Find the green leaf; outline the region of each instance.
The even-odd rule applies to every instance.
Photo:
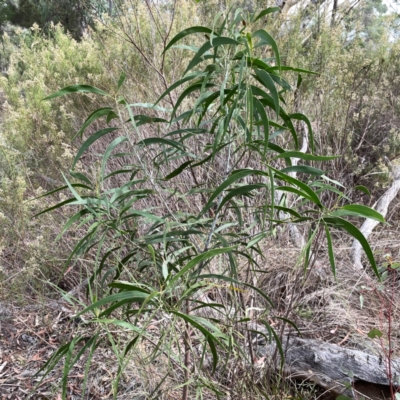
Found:
[[[201,77],[207,75],[203,72],[194,72],[188,75],[187,75],[173,84],[165,90],[163,94],[159,97],[155,104],[156,105],[157,104],[167,95],[173,90],[181,85],[186,82],[192,80],[196,78]]]
[[[251,240],[247,243],[246,248],[247,249],[252,247],[257,244],[257,243],[269,235],[265,232],[261,232],[261,233],[257,235]]]
[[[311,71],[298,68],[296,68],[285,66],[281,66],[280,70],[285,71],[289,71],[303,73],[311,74],[316,75],[320,75],[319,73]],[[280,68],[276,67],[271,67],[271,70],[277,70]]]
[[[79,172],[75,172],[70,170],[69,172],[71,176],[82,181],[83,182],[87,183],[88,185],[92,186],[92,182],[90,180],[85,174]],[[90,190],[94,190],[92,189],[94,188],[90,187]]]
[[[189,262],[176,274],[172,277],[168,284],[168,288],[172,287],[182,276],[192,269],[198,264],[204,261],[217,255],[225,253],[230,252],[235,248],[233,247],[225,247],[227,248],[213,249],[209,250],[195,257]]]
[[[104,180],[104,173],[107,161],[114,149],[120,144],[126,141],[128,141],[128,137],[122,136],[124,137],[119,137],[113,140],[107,148],[105,152],[104,153],[101,166],[101,179]]]
[[[237,284],[238,285],[242,285],[250,288],[251,289],[255,291],[260,295],[274,308],[274,304],[264,292],[258,288],[250,284],[236,280],[236,279],[224,275],[214,274],[204,274],[199,276],[198,277],[199,280],[210,279],[217,279]]]
[[[150,294],[151,289],[146,288],[142,287],[145,285],[140,286],[140,285],[125,281],[112,281],[108,286],[113,288],[117,288],[121,291],[137,291],[145,293]]]
[[[215,343],[221,344],[219,340],[210,332],[201,325],[198,321],[204,322],[202,318],[191,316],[174,311],[171,312],[184,320],[191,325],[199,330],[205,337],[209,345],[213,358],[213,374],[215,370],[218,363],[218,354],[216,350]],[[218,328],[212,327],[217,331],[218,331]],[[209,321],[204,321],[205,323]]]
[[[216,47],[224,45],[239,45],[239,42],[231,38],[227,37],[217,37],[212,40],[212,42],[208,41],[200,47],[199,51],[196,54],[190,62],[186,69],[184,73],[185,74],[197,65],[203,60],[202,57],[207,51],[214,47]]]
[[[161,217],[159,217],[153,214],[146,212],[138,210],[131,210],[129,217],[135,215],[141,216],[148,219],[152,221],[161,222],[165,222],[165,219]]]
[[[254,23],[255,22],[259,19],[271,13],[278,12],[280,12],[280,7],[270,7],[260,12],[256,18],[254,19]]]
[[[182,144],[176,141],[175,141],[168,139],[153,137],[155,138],[148,138],[141,141],[137,143],[138,146],[143,145],[147,146],[153,144],[167,145],[178,149],[184,151],[184,148]]]
[[[214,199],[215,199],[226,189],[232,184],[237,181],[249,175],[251,175],[255,173],[257,171],[249,169],[245,169],[247,170],[243,170],[235,171],[215,190],[205,206],[201,212],[199,216],[200,217],[206,213],[213,204]]]
[[[71,198],[66,200],[65,200],[38,213],[33,216],[34,218],[40,215],[54,210],[62,207],[67,204],[69,204],[75,202],[76,200],[75,198]],[[66,186],[67,188],[69,187],[67,186]]]
[[[64,88],[43,99],[44,100],[49,100],[58,97],[73,93],[90,93],[102,95],[111,97],[107,93],[95,87],[88,85],[73,85]]]
[[[317,156],[305,153],[294,151],[287,151],[275,157],[274,159],[283,158],[296,158],[311,161],[326,161],[331,160],[342,157],[340,156]]]
[[[47,362],[36,372],[35,377],[43,371],[45,371],[44,375],[40,381],[39,383],[41,383],[48,373],[53,370],[56,365],[59,361],[68,351],[73,342],[73,346],[83,341],[87,341],[91,339],[87,337],[79,337],[79,336],[75,338],[74,337],[73,341],[69,342],[62,346],[57,350],[53,354]],[[97,335],[94,336],[97,337]]]
[[[149,295],[148,293],[136,290],[134,291],[126,291],[111,295],[104,298],[98,301],[87,307],[82,311],[75,316],[79,316],[85,313],[93,310],[98,309],[102,306],[109,303],[125,300],[129,300],[133,303],[134,302],[143,302]]]
[[[203,87],[203,82],[196,82],[191,85],[185,89],[179,97],[176,102],[172,113],[171,118],[172,119],[175,117],[177,109],[185,98],[193,92],[196,91],[209,88],[209,87],[213,87],[216,85],[213,83],[207,83]],[[191,111],[188,111],[189,115],[191,115]]]
[[[206,27],[200,26],[195,26],[186,29],[180,32],[172,39],[171,40],[165,48],[163,52],[164,53],[172,46],[177,42],[187,36],[192,34],[199,33],[204,33],[210,35],[213,33],[215,35],[211,29]]]
[[[256,74],[258,79],[270,92],[274,103],[275,109],[277,115],[278,117],[280,113],[279,96],[276,87],[273,80],[270,75],[266,71],[257,69],[255,69]]]
[[[123,72],[121,72],[119,79],[117,89],[118,87],[118,91],[120,89],[124,82],[126,78],[126,74],[123,70]]]
[[[281,320],[290,325],[296,330],[300,337],[301,336],[302,336],[301,332],[298,328],[296,324],[292,321],[286,318],[277,316],[276,318]]]
[[[116,131],[119,128],[106,128],[97,132],[89,137],[83,144],[78,151],[72,164],[72,168],[73,170],[76,165],[76,164],[79,160],[83,154],[92,144],[103,136],[109,133]]]
[[[308,194],[298,189],[294,188],[290,186],[279,186],[274,189],[277,190],[285,192],[293,193],[299,196],[309,200],[313,202],[315,202]]]
[[[252,191],[258,189],[264,188],[267,185],[263,184],[251,184],[253,185],[249,185],[241,186],[237,188],[230,190],[228,194],[223,198],[217,210],[217,212],[221,210],[226,203],[230,201],[233,197],[247,195]]]
[[[370,247],[368,242],[364,236],[359,230],[359,229],[349,222],[341,218],[337,217],[326,217],[322,219],[328,224],[336,228],[346,230],[351,236],[359,241],[366,254],[368,259],[375,274],[379,280],[381,280],[374,257],[373,253]]]
[[[36,200],[43,197],[47,197],[62,190],[69,188],[68,184],[63,186],[59,187],[44,194],[30,200],[31,201]],[[93,190],[92,187],[79,183],[75,183],[71,185],[74,187],[79,187],[91,190]]]
[[[132,348],[133,346],[134,348],[137,342],[140,337],[138,334],[136,337],[129,342],[126,346],[124,350],[123,356],[125,357]]]
[[[74,223],[79,220],[84,216],[88,214],[89,212],[88,210],[84,209],[85,210],[81,210],[72,216],[67,222],[64,226],[60,233],[57,236],[55,240],[55,242],[57,242],[71,226]]]
[[[139,114],[134,116],[134,119],[137,127],[147,124],[158,123],[168,123],[168,121],[166,119],[157,117],[152,117],[145,115],[139,115]]]
[[[331,214],[334,216],[339,216],[337,217],[346,216],[353,216],[372,219],[382,223],[386,223],[386,222],[382,215],[378,212],[367,206],[356,204],[358,205],[347,205],[340,208],[336,210]]]
[[[279,50],[277,45],[275,41],[265,30],[262,29],[257,31],[252,35],[255,39],[257,37],[261,39],[261,40],[256,47],[261,46],[267,44],[271,46],[273,51],[274,51],[275,56],[278,70],[282,69],[281,68],[281,64]]]
[[[156,105],[152,103],[134,103],[127,106],[132,107],[140,107],[148,109],[152,109],[158,111],[167,112],[171,112],[172,110],[172,109],[161,107]]]
[[[311,124],[309,120],[304,114],[299,113],[295,113],[293,114],[289,114],[289,118],[292,119],[294,119],[302,121],[306,123],[308,130],[308,134],[311,151],[312,154],[314,151],[314,141],[313,132]]]
[[[178,175],[184,171],[188,166],[194,162],[194,160],[190,160],[192,161],[188,161],[182,164],[172,172],[165,177],[164,180],[167,181]]]
[[[368,334],[368,337],[372,339],[376,338],[377,337],[379,338],[383,336],[383,333],[379,330],[375,328],[371,330],[370,330]]]
[[[82,137],[82,135],[85,129],[94,121],[102,117],[103,116],[108,116],[112,114],[116,115],[111,107],[104,107],[106,108],[101,108],[96,110],[92,113],[89,116],[84,123],[81,128],[75,136],[74,138],[78,136]],[[118,128],[114,128],[112,129],[116,129]]]
[[[354,187],[354,190],[358,190],[368,195],[369,196],[371,196],[371,194],[369,190],[364,186],[362,185],[358,185]]]
[[[331,266],[332,272],[335,279],[336,277],[336,267],[334,253],[332,241],[328,226],[325,223],[325,231],[327,240],[328,248],[329,259]]]
[[[295,165],[297,166],[293,166],[282,169],[281,172],[288,174],[292,172],[298,172],[312,175],[316,176],[320,176],[324,174],[324,171],[321,170],[313,167],[301,165]]]
[[[277,176],[287,182],[300,188],[304,194],[302,194],[302,196],[307,198],[316,204],[322,209],[322,205],[318,197],[312,189],[306,184],[292,177],[272,168],[270,169],[273,170]],[[303,195],[306,194],[306,196]]]

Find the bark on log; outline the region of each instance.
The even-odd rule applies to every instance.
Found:
[[[386,361],[380,357],[358,350],[342,348],[336,345],[312,339],[306,339],[295,337],[283,337],[282,345],[285,355],[284,372],[294,379],[304,379],[312,381],[331,393],[335,395],[343,394],[351,398],[357,398],[358,392],[357,388],[368,388],[362,393],[375,399],[384,397],[379,395],[378,385],[383,385],[382,388],[389,389],[389,381],[386,370]],[[274,342],[269,345],[259,335],[257,339],[258,346],[257,351],[259,357],[265,357],[266,365],[270,366],[274,355],[278,354]],[[400,375],[400,360],[392,360],[393,382],[397,382]],[[278,369],[280,362],[278,356],[274,364]],[[264,328],[256,329],[262,332]],[[373,391],[377,392],[372,397]]]

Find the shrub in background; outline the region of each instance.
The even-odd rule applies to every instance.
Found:
[[[62,27],[53,25],[48,36],[36,25],[29,31],[16,28],[14,35],[4,35],[2,46],[4,64],[7,68],[6,75],[0,78],[0,91],[2,99],[0,129],[2,160],[0,176],[6,177],[0,211],[7,218],[3,220],[3,232],[14,232],[3,236],[3,247],[9,250],[1,255],[18,254],[15,258],[1,261],[6,272],[31,266],[31,253],[26,243],[35,242],[40,236],[42,253],[38,257],[41,268],[36,275],[41,279],[59,281],[60,266],[70,248],[69,236],[65,237],[61,246],[56,249],[51,245],[58,234],[61,224],[58,219],[46,222],[29,220],[36,213],[29,200],[40,194],[40,189],[49,190],[57,186],[62,180],[62,172],[68,171],[72,156],[76,151],[76,144],[72,140],[90,109],[101,103],[91,94],[68,99],[65,103],[50,103],[41,101],[48,94],[70,83],[71,79],[76,83],[86,82],[112,92],[122,70],[127,77],[122,93],[135,93],[136,102],[153,101],[167,88],[170,77],[179,72],[183,57],[170,53],[161,60],[158,56],[166,39],[165,34],[173,35],[189,21],[189,16],[193,14],[194,4],[183,1],[176,4],[175,13],[158,13],[153,4],[151,9],[140,1],[135,9],[115,7],[115,19],[106,14],[98,21],[96,31],[91,31],[78,42],[65,33]],[[97,163],[96,154],[105,149],[103,142],[99,140],[78,166],[96,173]],[[94,132],[104,124],[95,122],[85,133]],[[16,207],[8,207],[4,204],[17,204],[25,211],[16,213]],[[81,276],[77,275],[63,287],[69,288]],[[18,187],[22,196],[16,196],[9,186]],[[21,284],[20,290],[24,294],[25,286]],[[17,287],[22,282],[15,281]]]

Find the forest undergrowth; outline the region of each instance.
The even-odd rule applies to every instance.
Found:
[[[5,320],[2,341],[26,356],[23,362],[13,360],[10,352],[2,351],[7,396],[13,396],[11,362],[15,362],[23,397],[34,391],[47,398],[133,398],[198,399],[317,398],[323,392],[309,381],[301,384],[260,363],[251,344],[253,337],[246,324],[254,320],[265,325],[275,341],[288,332],[393,358],[398,358],[399,303],[397,271],[400,260],[398,229],[398,197],[391,205],[386,219],[363,246],[366,253],[363,270],[354,269],[350,248],[364,217],[380,218],[371,208],[391,183],[390,168],[397,161],[400,143],[399,93],[399,42],[390,31],[394,19],[384,15],[387,29],[365,29],[362,10],[335,25],[319,11],[284,13],[271,6],[264,11],[223,7],[217,2],[195,4],[178,0],[164,4],[117,2],[113,14],[97,18],[97,25],[76,42],[57,25],[45,35],[37,25],[30,30],[11,28],[2,36],[0,96],[0,304],[12,311]],[[27,387],[21,384],[23,371],[36,372],[51,355],[45,386],[36,387],[42,377],[32,377]],[[36,340],[20,346],[27,331]]]

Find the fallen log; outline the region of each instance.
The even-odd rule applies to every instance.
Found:
[[[284,364],[284,373],[292,378],[312,381],[333,395],[343,395],[353,398],[359,398],[359,393],[373,399],[384,399],[389,392],[389,382],[386,361],[381,357],[359,350],[343,348],[339,346],[318,340],[285,336],[282,341],[282,347],[285,355]],[[280,361],[276,345],[272,339],[272,344],[267,344],[264,336],[269,334],[264,331],[264,335],[257,335],[255,346],[258,357],[263,357],[267,366],[273,365],[279,369]],[[392,360],[392,371],[393,375],[392,382],[398,384],[400,373],[400,359]]]

